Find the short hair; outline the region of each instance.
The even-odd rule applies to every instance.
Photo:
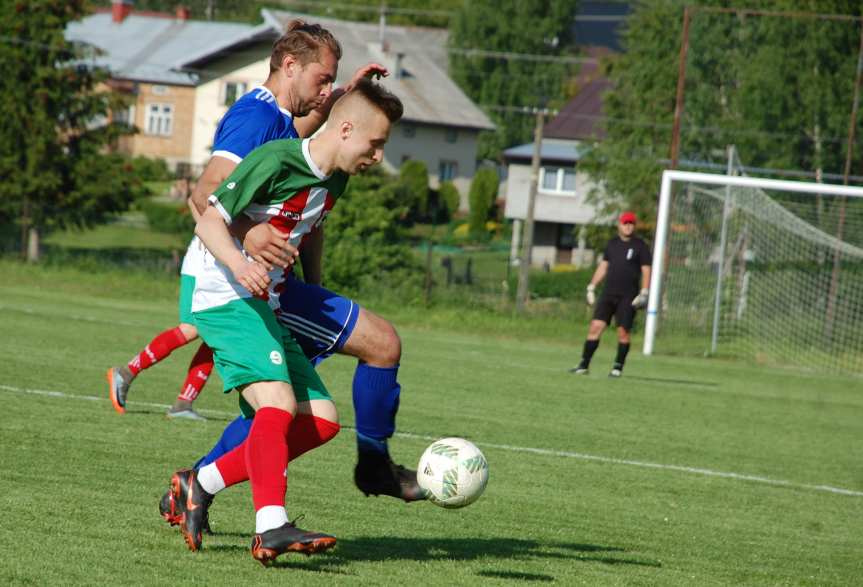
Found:
[[[278,71],[286,55],[290,55],[296,58],[299,63],[304,66],[313,61],[319,61],[321,56],[320,52],[324,47],[331,51],[337,60],[341,60],[342,52],[341,45],[328,30],[317,24],[310,24],[297,18],[288,23],[284,34],[274,42],[270,62],[270,72]]]
[[[366,78],[363,78],[355,84],[346,96],[357,95],[361,97],[386,116],[391,123],[397,122],[403,115],[404,108],[400,99],[394,94],[381,85]]]

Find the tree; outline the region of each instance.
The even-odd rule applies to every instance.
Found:
[[[857,23],[800,18],[717,14],[695,11],[691,20],[684,107],[681,125],[679,157],[682,161],[723,163],[726,145],[734,144],[745,165],[841,173],[844,161],[860,27]],[[606,64],[613,87],[604,100],[606,138],[588,153],[579,165],[603,184],[601,202],[607,209],[632,208],[645,217],[654,216],[661,171],[668,165],[676,91],[684,0],[659,0],[636,4],[624,31],[625,54]],[[824,0],[818,3],[817,12],[837,14],[859,14],[859,3],[848,0]],[[800,10],[799,4],[789,0],[763,2],[761,8],[773,10]],[[855,168],[859,169],[863,144],[858,120]],[[729,2],[710,0],[699,4],[725,7]]]
[[[401,203],[407,206],[412,216],[420,218],[425,218],[428,212],[429,196],[428,172],[426,163],[416,160],[408,160],[401,165],[399,172],[399,184],[404,192],[404,198]]]
[[[469,194],[469,203],[470,207],[469,218],[469,232],[475,236],[486,236],[486,222],[490,219],[490,215],[493,209],[499,186],[499,179],[495,170],[489,167],[484,167],[478,170],[471,183]]]
[[[463,4],[451,20],[449,43],[452,49],[460,50],[476,48],[511,53],[539,54],[553,56],[564,55],[570,44],[572,22],[577,6],[577,0],[533,0],[526,2],[487,0],[473,0]],[[565,98],[570,66],[547,62],[470,56],[454,52],[450,54],[450,72],[453,78],[471,99],[481,106],[512,107],[561,106]],[[503,148],[531,140],[533,117],[515,115],[511,112],[489,109],[488,113],[498,127],[496,131],[481,135],[478,159],[497,159]]]
[[[385,282],[411,283],[419,288],[422,273],[405,239],[398,221],[407,211],[401,199],[398,181],[376,170],[351,179],[346,192],[341,198],[325,224],[324,275],[326,287],[355,294],[364,288]]]
[[[438,200],[444,204],[446,209],[447,214],[450,219],[454,217],[458,213],[461,199],[460,195],[454,184],[450,181],[441,182],[438,192]]]
[[[8,219],[17,219],[22,233],[27,235],[29,260],[38,260],[40,235],[49,230],[71,226],[85,227],[105,221],[108,216],[125,210],[135,197],[144,193],[143,186],[129,173],[131,167],[126,157],[106,153],[106,147],[128,129],[105,122],[111,109],[120,106],[119,97],[103,86],[108,74],[92,66],[85,48],[72,45],[63,38],[66,23],[86,16],[84,0],[18,0],[3,3],[0,22],[0,92],[4,96],[0,108],[0,178],[0,212]]]

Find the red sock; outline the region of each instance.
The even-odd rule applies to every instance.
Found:
[[[266,506],[284,506],[287,483],[288,444],[287,438],[293,416],[287,411],[272,407],[265,407],[257,410],[251,429],[245,443],[245,454],[246,466],[251,484],[255,512]]]
[[[340,429],[340,424],[308,414],[298,414],[292,423],[288,437],[289,452],[290,460],[294,460],[303,454],[324,444],[336,436]]]
[[[214,462],[225,484],[225,488],[248,480],[249,478],[246,466],[245,456],[246,448],[246,440],[244,442],[219,458]]]
[[[177,399],[192,402],[197,398],[204,386],[214,366],[212,349],[203,342],[191,361],[187,377],[184,383],[182,391]]]
[[[138,354],[127,365],[132,374],[136,375],[141,371],[147,368],[168,356],[174,350],[187,344],[187,340],[179,327],[175,327],[159,334]]]
[[[340,424],[308,414],[298,414],[291,424],[288,436],[288,441],[290,461],[315,448],[324,444],[336,436],[340,429]],[[215,461],[217,467],[226,487],[249,480],[245,459],[245,441]]]

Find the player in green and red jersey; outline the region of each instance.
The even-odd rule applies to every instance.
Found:
[[[191,549],[200,548],[202,526],[212,497],[226,487],[249,479],[256,512],[256,531],[252,544],[252,556],[265,564],[289,550],[311,553],[330,548],[336,543],[333,536],[298,529],[288,521],[285,505],[287,461],[331,439],[338,430],[336,410],[327,390],[286,327],[277,320],[278,294],[289,273],[279,268],[269,270],[251,258],[228,232],[228,225],[240,212],[283,230],[291,244],[300,247],[305,236],[318,226],[344,189],[349,176],[380,162],[391,124],[402,116],[401,101],[378,85],[364,80],[334,105],[326,130],[313,140],[275,140],[250,153],[213,195],[195,230],[203,244],[186,256],[183,272],[195,279],[192,297],[192,317],[199,334],[212,349],[226,391],[240,390],[242,409],[255,414],[248,438],[239,446],[198,471],[182,470],[184,491],[181,529]],[[296,414],[307,413],[331,424],[323,429],[313,427],[298,437],[292,427]]]

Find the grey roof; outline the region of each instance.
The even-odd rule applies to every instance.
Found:
[[[495,128],[493,123],[462,91],[448,75],[442,65],[446,61],[445,43],[447,34],[436,29],[387,25],[385,38],[389,50],[382,50],[379,40],[379,24],[355,22],[291,12],[263,9],[262,14],[265,20],[282,30],[289,21],[297,17],[320,24],[330,30],[342,45],[343,56],[340,62],[337,82],[342,85],[347,83],[355,70],[370,62],[379,62],[390,70],[390,76],[381,83],[400,97],[405,107],[404,119],[414,122],[449,125],[458,127],[490,130]],[[402,78],[398,80],[395,71],[396,56],[402,54]]]
[[[80,21],[69,23],[65,32],[66,39],[94,46],[103,53],[93,61],[97,64],[109,68],[116,78],[182,85],[197,85],[200,76],[192,71],[182,71],[183,67],[203,57],[261,37],[274,37],[277,33],[268,25],[252,26],[247,24],[186,20],[157,16],[131,14],[120,23],[113,23],[110,12],[102,12],[88,16]]]
[[[542,142],[540,153],[541,161],[569,162],[576,162],[582,158],[584,154],[584,148],[572,141],[565,141],[561,140],[547,139]],[[515,160],[531,160],[533,155],[534,143],[529,143],[510,148],[504,151],[504,158],[510,161]]]

